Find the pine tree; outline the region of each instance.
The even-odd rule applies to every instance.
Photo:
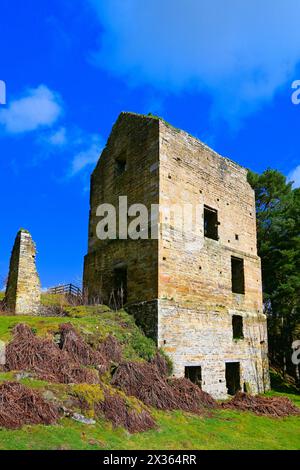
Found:
[[[276,365],[280,365],[284,374],[288,372],[299,375],[299,368],[296,372],[291,360],[292,351],[291,347],[293,340],[299,339],[300,329],[300,189],[293,189],[291,182],[287,182],[286,177],[277,170],[268,169],[260,175],[252,172],[248,173],[248,180],[255,191],[256,201],[258,237],[258,252],[262,262],[263,287],[265,311],[268,317],[269,347],[271,362]]]

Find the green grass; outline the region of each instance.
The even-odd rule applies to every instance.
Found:
[[[28,450],[33,449],[104,449],[108,450],[139,449],[187,450],[192,449],[241,449],[296,450],[300,448],[300,435],[299,430],[300,418],[294,417],[279,419],[259,417],[249,413],[242,413],[224,410],[215,412],[212,417],[203,418],[186,414],[181,412],[154,412],[158,425],[158,429],[132,435],[121,428],[113,429],[111,425],[104,421],[98,421],[96,425],[84,425],[65,418],[58,424],[54,426],[27,426],[20,430],[0,430],[0,449]]]
[[[278,419],[257,416],[251,413],[223,410],[216,410],[208,417],[201,417],[180,412],[164,412],[152,410],[157,422],[157,429],[132,435],[122,428],[113,429],[111,423],[99,419],[96,425],[85,425],[68,418],[61,419],[55,426],[27,426],[19,430],[0,429],[0,449],[12,450],[49,449],[104,449],[108,450],[121,449],[185,450],[201,449],[300,449],[300,417],[293,417]],[[151,357],[156,351],[154,343],[145,337],[135,324],[133,318],[124,311],[112,312],[104,307],[68,307],[68,318],[53,317],[7,316],[0,317],[0,340],[9,341],[12,335],[12,328],[19,322],[27,323],[39,335],[55,334],[62,322],[70,322],[84,334],[91,338],[103,338],[111,332],[124,344],[124,357],[131,360],[142,360]],[[29,377],[19,380],[23,384],[41,391],[52,391],[59,400],[67,399],[73,389],[73,385],[52,384]],[[300,396],[290,384],[285,384],[279,376],[272,372],[272,382],[275,388],[268,396],[289,396],[300,408]],[[15,372],[0,372],[0,381],[15,380]],[[47,303],[54,306],[55,302],[48,297]]]
[[[156,351],[155,343],[150,339],[146,337],[136,325],[132,316],[121,310],[117,312],[113,312],[106,308],[100,307],[84,307],[67,307],[68,317],[45,317],[23,316],[0,316],[0,340],[7,342],[11,339],[13,327],[18,323],[25,323],[29,325],[37,335],[43,336],[57,332],[60,324],[68,322],[72,323],[79,331],[92,339],[103,339],[109,334],[113,334],[123,345],[123,353],[124,359],[137,360],[152,358]]]
[[[69,305],[69,303],[67,300],[65,295],[59,294],[53,294],[43,293],[41,296],[41,305],[49,307],[53,306],[57,306],[64,307]]]

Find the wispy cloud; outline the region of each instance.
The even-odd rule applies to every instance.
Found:
[[[47,141],[48,139],[49,144],[53,145],[54,146],[62,146],[66,145],[68,140],[67,137],[67,132],[65,127],[60,127],[60,128],[56,130],[48,136]]]
[[[56,152],[64,149],[69,143],[69,132],[65,126],[58,127],[57,129],[54,125],[52,129],[44,130],[41,132],[37,132],[35,138],[35,142],[43,151],[43,155],[48,157],[52,155],[54,151]]]
[[[50,132],[44,132],[37,135],[36,144],[40,147],[40,152],[34,164],[37,164],[47,158],[54,158],[59,156],[66,166],[65,175],[62,180],[71,178],[83,173],[84,178],[99,159],[103,146],[103,138],[99,135],[90,133],[82,129],[75,126],[69,125],[54,129]]]
[[[150,85],[165,92],[180,92],[187,89],[193,89],[208,93],[212,98],[214,115],[222,116],[230,120],[238,119],[256,110],[265,102],[272,99],[277,90],[288,81],[294,79],[293,73],[300,58],[300,30],[299,26],[300,2],[296,0],[277,1],[271,0],[184,0],[152,0],[146,4],[140,0],[112,0],[105,2],[98,0],[89,0],[98,15],[101,26],[101,45],[94,57],[94,62],[133,83]],[[288,97],[290,92],[288,85]]]
[[[296,187],[300,187],[300,165],[299,165],[293,169],[289,174],[288,176],[288,180],[294,183],[293,186]]]
[[[85,136],[85,140],[81,150],[76,153],[73,158],[69,175],[71,177],[76,175],[86,169],[90,169],[90,167],[95,165],[98,160],[100,156],[101,151],[103,147],[103,142],[100,136],[94,135]]]
[[[61,100],[58,94],[52,91],[46,85],[40,85],[37,87],[26,90],[21,97],[10,102],[7,108],[0,109],[0,130],[3,129],[6,133],[13,134],[21,134],[27,132],[35,131],[40,128],[52,126],[62,114],[63,110]]]
[[[25,91],[21,97],[9,102],[8,107],[0,110],[0,130],[12,136],[22,135],[28,132],[36,131],[34,137],[34,142],[40,150],[32,158],[31,164],[37,165],[48,158],[52,158],[58,155],[63,158],[64,163],[66,166],[65,172],[66,178],[71,178],[91,168],[98,160],[103,146],[103,142],[101,136],[90,133],[68,122],[58,123],[58,119],[63,115],[63,103],[59,94],[52,91],[45,85],[41,85],[36,88],[32,88]]]

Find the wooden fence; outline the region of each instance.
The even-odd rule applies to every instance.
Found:
[[[48,288],[48,293],[53,294],[69,295],[70,296],[80,297],[82,296],[82,292],[80,288],[72,284],[64,284],[66,285],[61,285],[53,287],[49,289]]]

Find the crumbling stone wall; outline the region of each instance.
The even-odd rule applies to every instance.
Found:
[[[9,274],[6,291],[4,303],[7,309],[17,315],[26,314],[34,315],[38,313],[40,308],[40,299],[41,293],[39,276],[37,272],[35,260],[36,256],[36,247],[29,232],[25,230],[20,230],[17,235],[15,241],[11,256]]]
[[[154,118],[122,113],[114,127],[106,148],[92,176],[89,251],[85,261],[84,284],[90,292],[99,290],[99,278],[105,283],[104,293],[111,288],[113,264],[121,259],[128,264],[128,303],[126,307],[144,329],[173,359],[175,376],[183,376],[187,366],[200,366],[202,373],[202,388],[219,399],[227,396],[226,363],[239,362],[240,372],[240,387],[256,393],[269,389],[269,379],[267,353],[267,326],[262,304],[261,266],[256,247],[256,226],[254,193],[247,181],[247,170],[228,159],[222,157],[190,135]],[[174,225],[165,222],[164,214],[160,214],[158,231],[160,235],[158,240],[132,240],[100,241],[95,237],[96,209],[99,202],[116,202],[116,196],[129,194],[129,203],[145,203],[149,208],[151,203],[159,203],[161,207],[186,204],[199,205],[202,211],[199,224],[183,238]],[[232,292],[232,276],[231,259],[232,255],[244,260],[245,293],[237,294]],[[204,236],[204,204],[218,211],[218,239],[214,240]],[[128,168],[121,177],[115,177],[111,167],[121,147],[127,151]],[[243,318],[243,338],[233,339],[232,318],[234,314]]]
[[[128,303],[150,301],[158,297],[158,240],[123,240],[119,237],[115,240],[98,240],[96,233],[96,226],[100,219],[96,215],[97,208],[100,204],[107,203],[112,204],[116,209],[118,223],[119,217],[119,196],[128,196],[128,206],[137,202],[145,205],[150,212],[151,204],[158,204],[159,200],[158,161],[158,132],[159,122],[150,118],[140,119],[141,116],[122,113],[114,126],[105,148],[91,177],[91,182],[88,253],[85,258],[83,283],[85,291],[91,301],[100,301],[107,303],[111,297],[113,286],[114,267],[122,263],[126,264],[128,271]],[[116,174],[116,160],[125,155],[127,159],[127,168],[122,175]]]
[[[200,204],[202,215],[200,227],[193,234],[195,243],[191,246],[186,238],[175,235],[170,226],[162,222],[161,237],[159,245],[159,296],[158,321],[158,344],[173,358],[176,376],[183,376],[186,366],[202,366],[202,388],[218,398],[224,398],[227,393],[225,375],[226,363],[240,362],[240,387],[256,393],[269,389],[269,377],[267,355],[267,326],[262,303],[261,259],[257,256],[255,199],[253,191],[247,181],[247,170],[228,159],[221,156],[188,134],[166,125],[160,121],[160,202],[162,206],[189,203],[193,205]],[[231,256],[243,259],[244,266],[245,294],[232,293]],[[217,210],[218,224],[218,241],[204,236],[204,205]],[[243,320],[243,338],[233,339],[232,315],[240,315]]]

